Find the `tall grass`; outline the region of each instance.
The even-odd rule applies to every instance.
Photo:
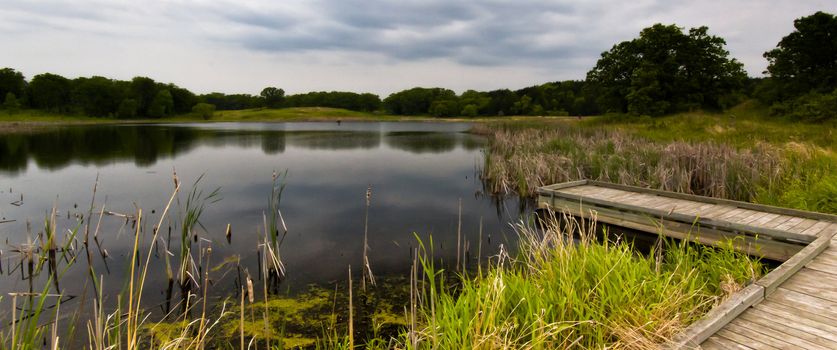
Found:
[[[766,145],[744,150],[721,144],[680,142],[660,143],[619,131],[600,128],[584,128],[569,124],[555,124],[548,128],[509,129],[501,125],[481,125],[476,130],[489,136],[489,143],[483,174],[488,183],[488,189],[494,193],[518,193],[525,196],[532,195],[538,186],[581,179],[593,179],[666,190],[742,200],[749,200],[755,195],[759,186],[776,179],[785,166],[778,151]]]
[[[513,258],[501,251],[486,272],[472,279],[464,278],[455,290],[447,285],[443,270],[435,269],[425,250],[421,260],[423,274],[419,312],[422,326],[412,334],[408,332],[402,337],[405,348],[430,349],[507,349],[612,348],[645,349],[659,346],[697,319],[731,293],[759,277],[765,270],[761,264],[729,249],[701,247],[667,241],[647,256],[638,255],[628,242],[600,240],[594,235],[594,223],[579,223],[572,220],[559,220],[553,214],[537,226],[531,223],[520,223],[515,228],[520,236],[520,254]]]
[[[780,144],[752,140],[748,145],[737,139],[727,141],[697,140],[673,135],[668,139],[647,136],[648,132],[637,125],[628,128],[599,123],[550,122],[523,124],[482,124],[474,126],[474,131],[489,137],[482,174],[487,192],[495,194],[517,194],[524,197],[532,196],[537,187],[554,183],[584,179],[590,179],[706,196],[763,203],[837,214],[837,202],[833,196],[837,191],[833,175],[837,167],[837,157],[832,151],[807,142]],[[653,120],[640,125],[650,128],[661,121]],[[774,123],[774,128],[782,127]]]

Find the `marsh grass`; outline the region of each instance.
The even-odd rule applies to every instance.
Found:
[[[837,180],[833,175],[837,169],[837,157],[834,153],[832,131],[820,126],[759,119],[749,116],[736,121],[700,114],[696,116],[685,115],[651,119],[609,121],[605,118],[580,122],[548,122],[477,124],[473,131],[489,137],[481,174],[487,192],[497,195],[517,194],[523,197],[533,196],[538,186],[582,179],[590,179],[699,195],[768,204],[837,214]],[[711,139],[712,132],[727,135]],[[706,117],[692,124],[688,121],[699,117]]]
[[[418,328],[401,336],[404,347],[422,349],[449,348],[513,349],[605,348],[647,349],[657,347],[699,318],[731,293],[759,277],[766,270],[759,262],[726,248],[699,247],[665,240],[648,255],[639,255],[628,242],[620,241],[613,242],[595,238],[595,222],[578,222],[568,217],[560,218],[553,214],[538,222],[521,222],[514,227],[520,237],[519,254],[512,258],[502,250],[493,259],[489,268],[473,277],[464,277],[455,290],[446,285],[445,271],[434,266],[423,243],[419,254],[422,273],[415,288],[420,300]]]
[[[517,193],[523,196],[532,196],[538,186],[582,179],[591,179],[686,193],[741,200],[749,200],[754,197],[759,187],[779,178],[785,164],[777,150],[766,145],[744,150],[721,144],[679,142],[659,143],[618,131],[599,128],[584,128],[570,124],[555,124],[548,128],[510,129],[500,125],[478,126],[477,131],[489,135],[489,143],[482,177],[487,180],[488,190],[493,193]]]

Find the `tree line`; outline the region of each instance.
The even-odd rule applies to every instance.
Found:
[[[706,26],[686,30],[675,25],[656,24],[642,30],[637,38],[619,43],[603,53],[584,80],[551,82],[516,90],[468,91],[458,94],[449,89],[416,87],[394,93],[382,100],[376,94],[333,91],[312,92],[286,96],[282,88],[266,87],[259,95],[214,93],[198,95],[176,85],[157,82],[147,77],[137,77],[129,81],[114,80],[96,76],[70,79],[51,73],[38,74],[27,82],[21,73],[9,68],[0,69],[0,96],[5,96],[3,105],[5,109],[32,108],[62,113],[75,113],[101,117],[128,118],[158,118],[192,112],[208,117],[215,110],[297,107],[329,107],[370,112],[381,111],[397,115],[429,115],[439,117],[466,116],[541,115],[593,115],[607,113],[656,116],[691,110],[723,110],[751,97],[770,107],[771,113],[804,120],[817,121],[837,118],[837,17],[831,13],[817,12],[794,21],[795,30],[780,40],[776,48],[765,53],[768,64],[765,78],[749,78],[740,62],[730,56],[724,39],[710,34]]]

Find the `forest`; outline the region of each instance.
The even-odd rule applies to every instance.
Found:
[[[393,93],[382,99],[375,94],[337,91],[320,91],[289,95],[279,87],[265,87],[259,95],[214,93],[197,94],[177,85],[139,76],[127,81],[98,76],[70,78],[51,73],[38,74],[29,79],[13,68],[0,68],[0,95],[5,113],[14,113],[21,109],[32,109],[50,113],[121,119],[142,118],[160,118],[191,113],[210,118],[214,110],[238,110],[258,108],[315,107],[341,108],[355,111],[440,117],[484,117],[514,115],[549,116],[581,116],[614,114],[652,117],[697,110],[718,111],[727,109],[751,98],[768,107],[771,115],[812,122],[837,119],[837,33],[837,16],[828,13],[817,12],[794,21],[795,30],[780,40],[775,48],[763,54],[769,65],[761,78],[748,77],[741,64],[726,51],[724,38],[709,34],[707,26],[687,29],[672,25],[656,24],[642,30],[636,38],[616,44],[601,56],[583,80],[556,81],[522,88],[485,91],[468,90],[458,94],[452,90],[439,87],[417,87]]]

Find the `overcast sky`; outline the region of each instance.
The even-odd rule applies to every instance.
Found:
[[[278,86],[290,93],[323,90],[368,91],[384,95],[413,86],[442,86],[461,92],[467,89],[519,88],[550,81],[583,78],[601,54],[616,43],[636,37],[641,29],[655,23],[676,24],[682,27],[708,26],[712,34],[725,38],[731,55],[743,63],[751,76],[759,76],[767,65],[761,54],[774,47],[779,40],[793,30],[793,19],[821,10],[837,14],[837,1],[751,0],[676,1],[658,0],[579,1],[497,0],[471,1],[437,0],[320,0],[104,1],[90,0],[40,1],[0,0],[0,66],[14,67],[29,77],[48,71],[70,77],[100,75],[121,80],[141,75],[183,86],[195,92],[258,93],[264,86]]]

